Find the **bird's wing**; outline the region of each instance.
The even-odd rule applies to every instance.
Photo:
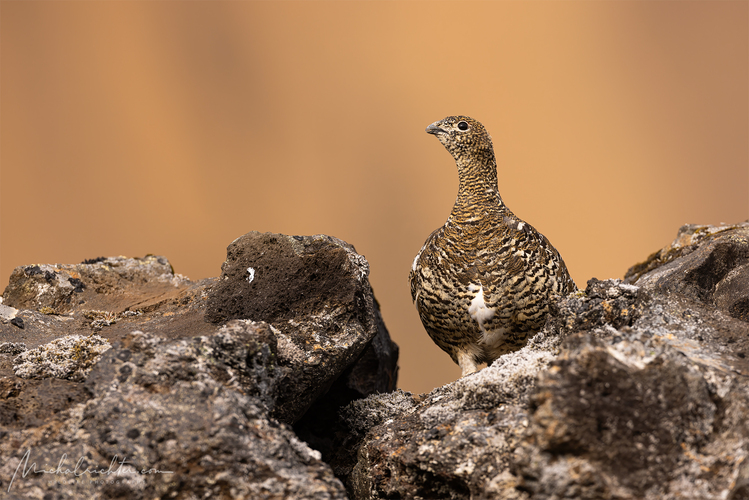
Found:
[[[426,240],[424,244],[414,259],[409,274],[409,280],[411,291],[412,301],[416,302],[416,298],[418,286],[417,274],[421,265],[422,258],[426,260],[432,260],[433,242],[441,236],[443,230],[443,226],[433,231]]]

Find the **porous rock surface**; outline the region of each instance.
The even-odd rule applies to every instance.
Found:
[[[278,341],[279,354],[289,363],[292,375],[278,378],[283,389],[275,393],[276,405],[272,415],[289,423],[296,422],[316,399],[327,392],[333,382],[367,350],[363,364],[377,372],[358,377],[359,372],[346,374],[347,385],[361,396],[372,393],[392,390],[395,386],[396,358],[389,353],[395,352],[379,313],[379,309],[368,281],[369,263],[350,245],[336,238],[323,235],[308,237],[253,232],[239,238],[229,245],[221,276],[213,287],[206,304],[206,320],[219,324],[237,318],[249,318],[271,324]],[[372,387],[359,387],[372,383]]]
[[[0,324],[0,489],[8,498],[302,498],[329,499],[346,498],[345,488],[317,451],[296,436],[290,424],[311,413],[310,406],[325,398],[343,405],[374,392],[394,389],[397,373],[397,346],[391,342],[368,281],[368,263],[349,244],[326,236],[294,237],[276,234],[250,233],[231,244],[222,277],[195,282],[174,273],[165,257],[93,259],[77,265],[35,265],[16,268],[3,295]],[[232,309],[230,315],[218,318],[213,308],[223,303],[226,290],[235,290],[249,275],[228,276],[237,246],[258,267],[253,282],[264,295],[278,295],[292,312],[264,308]],[[300,280],[305,314],[296,314],[301,299],[288,291]],[[310,264],[324,278],[304,278]],[[239,302],[260,301],[257,296],[244,296]],[[338,407],[314,407],[336,412]],[[330,280],[341,288],[332,290]]]

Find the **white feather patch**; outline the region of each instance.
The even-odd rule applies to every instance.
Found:
[[[478,288],[478,292],[471,302],[468,311],[471,318],[477,322],[480,329],[485,333],[484,323],[492,319],[495,313],[493,309],[487,307],[484,300],[483,287],[481,284]],[[471,283],[469,286],[469,291],[475,291],[477,286]]]
[[[426,247],[426,241],[425,243],[421,248],[415,257],[412,264],[412,271],[416,273],[417,264],[420,257]]]

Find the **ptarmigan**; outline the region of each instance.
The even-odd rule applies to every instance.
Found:
[[[544,325],[551,299],[577,290],[559,253],[544,236],[512,213],[503,202],[498,191],[496,163],[491,138],[481,123],[466,116],[451,116],[428,126],[426,132],[435,135],[456,161],[459,177],[459,188],[456,202],[446,223],[432,233],[414,259],[409,278],[412,297],[427,333],[461,367],[463,376],[475,372],[480,363],[490,363],[503,354],[520,349],[526,342],[529,334],[536,332]]]

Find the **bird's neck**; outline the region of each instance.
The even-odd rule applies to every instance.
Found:
[[[457,222],[490,217],[501,215],[505,208],[498,190],[496,162],[493,153],[482,158],[472,158],[468,160],[456,159],[459,176],[459,186],[458,195],[450,217]]]

